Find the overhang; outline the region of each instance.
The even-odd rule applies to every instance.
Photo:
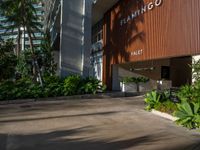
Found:
[[[92,25],[96,24],[99,20],[101,20],[106,12],[115,4],[120,0],[95,0],[97,1],[93,4],[92,13]]]

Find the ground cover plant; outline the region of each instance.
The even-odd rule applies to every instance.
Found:
[[[145,99],[146,107],[145,109],[148,111],[151,111],[153,109],[163,112],[169,113],[171,114],[176,110],[177,110],[176,104],[172,101],[170,99],[170,92],[166,90],[167,91],[159,92],[155,90],[150,92],[149,92],[145,95]]]

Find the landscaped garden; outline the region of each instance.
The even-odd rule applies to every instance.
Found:
[[[193,129],[200,128],[200,61],[194,61],[193,65],[191,66],[193,69],[193,77],[195,82],[191,85],[187,85],[183,86],[174,94],[172,94],[170,90],[162,91],[152,91],[146,94],[145,99],[146,106],[146,110],[150,111],[154,109],[163,112],[170,114],[178,118],[176,121],[177,124],[181,125],[190,129]]]
[[[25,0],[21,0],[17,1],[13,0],[8,0],[0,2],[0,14],[6,18],[4,22],[12,25],[8,26],[1,26],[5,31],[5,35],[8,31],[12,33],[17,31],[18,35],[16,39],[12,39],[6,40],[0,38],[0,100],[13,100],[17,99],[38,98],[65,96],[75,95],[82,94],[95,94],[98,92],[103,92],[106,88],[101,82],[94,78],[89,77],[87,78],[83,78],[77,75],[72,75],[68,77],[64,78],[60,78],[56,76],[57,65],[54,61],[54,50],[51,44],[51,38],[48,28],[45,32],[42,28],[41,19],[37,14],[36,8],[32,6],[36,3],[39,3],[39,0],[33,0],[29,1]],[[35,33],[41,33],[42,35],[41,45],[34,45],[35,37],[36,37]],[[28,41],[25,42],[21,42],[23,37],[26,34]],[[23,36],[22,28],[25,33]],[[26,42],[30,42],[27,46]]]

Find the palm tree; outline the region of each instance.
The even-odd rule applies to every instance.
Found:
[[[18,32],[17,41],[17,48],[15,52],[15,54],[16,54],[18,58],[20,53],[21,48],[20,46],[21,34],[20,25],[21,27],[20,16],[21,16],[19,12],[17,3],[19,1],[15,0],[14,1],[12,0],[3,0],[5,1],[1,1],[0,6],[0,11],[1,15],[6,17],[6,22],[11,23],[11,25],[4,27],[6,26],[1,26],[6,29],[6,32],[11,31],[13,33],[16,28]]]
[[[37,22],[39,18],[38,18],[36,10],[33,5],[34,4],[39,2],[39,0],[3,0],[0,5],[1,13],[7,18],[7,22],[12,23],[12,24],[9,28],[13,30],[18,29],[17,51],[16,54],[19,55],[20,55],[20,46],[21,34],[22,34],[21,30],[22,26],[23,28],[27,32],[29,40],[31,53],[32,53],[33,67],[33,72],[34,80],[36,81],[37,78],[39,78],[41,85],[42,83],[40,69],[38,65],[37,58],[35,53],[35,49],[33,43],[33,41],[35,37],[34,32],[39,31],[40,31],[41,24]]]

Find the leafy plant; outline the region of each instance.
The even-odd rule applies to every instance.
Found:
[[[196,103],[194,102],[188,103],[190,102],[184,101],[186,102],[182,102],[182,103],[177,105],[178,110],[173,114],[180,119],[176,120],[177,124],[181,125],[190,129],[197,128],[199,128],[200,126],[200,101]]]
[[[190,85],[184,85],[186,86],[182,86],[177,94],[177,95],[179,98],[180,99],[183,101],[192,101],[193,99],[194,94],[193,96],[194,92],[193,87]]]
[[[44,97],[53,97],[60,96],[64,95],[63,90],[63,80],[56,76],[47,76],[45,77],[44,78]]]
[[[124,77],[122,80],[122,81],[124,84],[131,83],[137,83],[135,84],[140,83],[145,83],[149,81],[149,79],[144,77]]]
[[[79,90],[81,83],[81,77],[77,75],[75,75],[67,77],[64,81],[64,95],[68,96],[71,95],[79,94]]]
[[[145,97],[145,103],[147,104],[146,109],[147,110],[149,111],[155,108],[156,107],[158,107],[156,106],[160,104],[161,95],[156,91],[152,91],[152,92],[147,93]]]
[[[159,104],[155,106],[155,110],[156,110],[167,113],[172,114],[177,110],[177,105],[171,101],[169,100],[161,102]]]
[[[17,61],[17,57],[15,56],[13,51],[14,47],[13,42],[11,41],[4,41],[0,39],[0,81],[10,79],[14,77],[15,73],[15,69]]]
[[[99,80],[95,78],[89,77],[90,78],[83,79],[81,88],[79,89],[83,92],[81,93],[87,94],[91,94],[89,93],[96,94],[98,92],[104,92],[106,88],[103,84],[102,86],[101,80],[100,82]]]

